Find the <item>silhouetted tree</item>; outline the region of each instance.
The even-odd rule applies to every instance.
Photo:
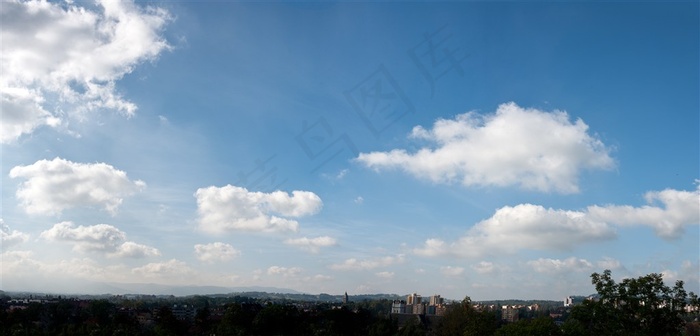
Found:
[[[497,336],[558,336],[562,335],[562,331],[554,322],[550,317],[540,317],[531,320],[527,319],[520,320],[516,322],[502,326],[496,333]]]
[[[629,335],[646,336],[681,335],[684,328],[684,322],[683,317],[689,296],[683,288],[683,281],[678,280],[673,287],[669,287],[664,284],[662,275],[654,273],[636,278],[628,278],[617,284],[612,278],[610,270],[606,270],[602,274],[594,273],[590,276],[600,298],[596,301],[588,300],[572,309],[570,318],[581,324],[586,335]],[[692,292],[690,297],[696,296]]]
[[[185,331],[184,326],[174,315],[171,309],[167,306],[163,306],[159,308],[158,313],[156,317],[156,326],[154,330],[157,335],[169,336],[174,335],[182,335]]]
[[[470,297],[466,296],[464,300],[460,303],[449,306],[446,313],[437,325],[434,331],[436,335],[441,336],[461,335],[470,336],[493,335],[498,328],[499,322],[494,312],[477,311],[472,306]]]
[[[395,335],[398,331],[398,322],[394,319],[383,317],[379,317],[370,325],[369,329],[368,336],[391,336]]]
[[[398,331],[398,336],[426,336],[426,329],[419,317],[419,315],[416,315],[415,318],[409,319],[403,327]]]

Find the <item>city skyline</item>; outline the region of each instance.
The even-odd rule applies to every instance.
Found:
[[[660,272],[668,283],[684,279],[688,291],[700,292],[700,65],[698,2],[654,3],[363,3],[139,2],[11,1],[2,4],[2,127],[1,291],[83,291],[97,283],[140,283],[178,286],[277,287],[313,294],[440,293],[450,299],[550,299],[594,293],[589,274],[609,268],[616,279]]]

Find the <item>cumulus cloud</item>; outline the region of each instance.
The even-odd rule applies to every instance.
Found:
[[[15,140],[24,134],[30,133],[37,127],[46,125],[47,126],[55,127],[61,124],[61,119],[55,116],[44,109],[42,105],[44,98],[35,91],[24,88],[10,88],[0,84],[0,103],[3,108],[3,112],[1,116],[2,123],[0,123],[0,143],[9,143]]]
[[[309,238],[305,237],[293,239],[288,239],[284,241],[284,243],[290,245],[298,247],[309,251],[313,253],[318,253],[322,247],[327,247],[336,245],[337,243],[336,239],[328,236],[319,236],[321,237]]]
[[[551,249],[560,250],[568,250],[577,245],[589,242],[614,238],[616,234],[612,227],[603,222],[593,220],[587,217],[584,212],[558,210],[530,204],[522,204],[512,207],[508,206],[498,209],[493,216],[474,225],[466,234],[454,243],[447,243],[439,239],[432,238],[427,240],[422,248],[413,249],[416,254],[426,256],[453,255],[467,257],[477,257],[493,251],[512,253],[522,249],[545,250]]]
[[[241,252],[230,245],[220,242],[214,242],[216,243],[204,244],[198,244],[194,245],[195,253],[197,258],[201,261],[210,263],[220,261],[227,261],[239,256]]]
[[[9,226],[5,224],[3,219],[0,218],[0,244],[1,248],[0,250],[4,251],[8,249],[9,247],[25,242],[29,239],[29,235],[16,230],[10,230]]]
[[[368,270],[377,268],[381,267],[385,267],[394,264],[401,263],[405,260],[403,255],[398,255],[396,256],[389,256],[378,258],[361,260],[354,258],[346,259],[343,263],[330,265],[330,268],[336,270],[350,271],[351,270]]]
[[[643,225],[652,227],[658,236],[667,239],[674,239],[679,237],[683,234],[685,225],[700,225],[700,187],[694,191],[688,191],[669,189],[661,191],[651,191],[644,194],[648,205],[637,207],[627,205],[619,206],[615,205],[599,206],[590,206],[587,210],[590,217],[598,220],[620,225]]]
[[[165,10],[151,6],[138,6],[132,1],[97,1],[95,6],[80,6],[72,2],[26,1],[4,1],[0,11],[0,19],[3,23],[2,35],[3,51],[0,66],[2,76],[0,80],[0,93],[3,109],[0,131],[0,143],[11,142],[43,125],[58,126],[65,117],[83,118],[86,112],[104,108],[116,110],[127,116],[133,115],[137,108],[135,104],[123,98],[116,90],[116,82],[142,63],[155,60],[161,52],[170,48],[161,33],[171,16]]]
[[[126,241],[126,234],[122,231],[113,226],[105,224],[100,224],[89,226],[76,226],[71,222],[62,222],[54,225],[51,229],[44,231],[40,234],[40,238],[51,241],[67,242],[74,243],[74,250],[82,252],[101,252],[113,257],[128,258],[140,258],[160,255],[160,252],[155,248],[128,241]]]
[[[306,191],[293,191],[291,195],[282,191],[275,191],[270,193],[256,192],[249,191],[245,188],[229,185],[222,187],[199,188],[194,195],[197,199],[199,218],[199,228],[206,232],[219,233],[230,231],[275,232],[296,232],[298,228],[298,221],[282,217],[299,217],[311,215],[318,213],[322,206],[322,201],[316,194]]]
[[[558,259],[542,258],[536,260],[528,261],[527,265],[537,272],[544,273],[557,273],[564,272],[568,273],[573,272],[587,272],[593,269],[593,264],[586,260],[572,257],[562,260]]]
[[[700,189],[693,191],[682,191],[671,189],[660,191],[653,191],[646,193],[645,198],[650,205],[639,207],[624,205],[589,206],[583,211],[575,211],[546,208],[538,205],[524,204],[503,207],[497,210],[493,216],[474,225],[458,241],[446,242],[438,238],[428,238],[422,246],[413,250],[416,255],[433,256],[449,255],[463,257],[478,257],[493,251],[512,253],[525,249],[536,250],[554,250],[565,251],[586,243],[616,238],[616,226],[644,225],[654,228],[658,236],[665,239],[674,239],[680,237],[687,225],[700,225]]]
[[[23,178],[27,180],[19,185],[16,195],[25,211],[30,214],[44,214],[51,215],[60,214],[63,210],[85,205],[102,207],[109,212],[114,215],[125,197],[129,196],[145,188],[146,184],[141,180],[131,181],[124,172],[104,163],[85,164],[73,162],[59,158],[51,160],[41,160],[26,166],[17,166],[11,169],[9,174],[10,178]]]
[[[267,269],[267,274],[270,275],[280,275],[284,277],[294,277],[301,273],[302,269],[298,267],[291,267],[291,268],[276,266],[272,266]]]
[[[429,145],[411,154],[402,148],[386,152],[361,153],[356,160],[374,170],[397,169],[405,171],[411,175],[438,183],[460,183],[465,186],[506,186],[517,185],[524,189],[546,192],[575,193],[579,191],[578,176],[582,169],[612,169],[615,164],[609,153],[610,149],[588,131],[588,127],[581,119],[571,122],[567,113],[562,111],[547,112],[531,108],[523,108],[513,103],[501,104],[494,114],[482,115],[472,112],[460,115],[453,119],[438,119],[430,130],[416,125],[410,137],[426,141]]]
[[[115,251],[109,254],[109,256],[117,257],[122,258],[141,258],[155,256],[160,256],[161,254],[158,249],[145,245],[134,243],[136,242],[126,241],[117,247]]]

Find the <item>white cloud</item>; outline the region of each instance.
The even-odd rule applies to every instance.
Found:
[[[395,273],[393,272],[384,271],[382,272],[375,273],[376,276],[382,278],[386,279],[390,279],[394,277]]]
[[[696,261],[685,260],[681,262],[680,268],[674,270],[668,269],[664,269],[661,273],[663,277],[665,282],[672,284],[679,280],[684,281],[687,291],[696,291],[696,289],[700,283],[700,262]]]
[[[348,169],[343,169],[334,174],[322,173],[321,176],[322,177],[331,181],[339,181],[345,178],[349,171]]]
[[[109,256],[117,257],[140,258],[160,255],[160,252],[155,248],[128,241],[126,241],[126,234],[122,231],[113,226],[105,224],[100,224],[89,226],[77,226],[76,228],[72,222],[62,222],[54,225],[51,229],[44,231],[40,234],[40,238],[52,241],[67,242],[74,243],[74,250],[82,252],[100,252],[105,253]]]
[[[189,276],[195,273],[193,269],[188,266],[185,262],[176,259],[172,259],[165,262],[150,263],[140,267],[133,268],[132,273],[143,276],[147,278],[175,278],[180,277],[180,278]]]
[[[26,286],[38,282],[43,283],[43,286],[50,285],[54,285],[56,280],[74,279],[83,279],[97,281],[123,281],[126,269],[121,265],[102,265],[89,258],[74,258],[67,260],[53,261],[47,261],[36,259],[33,252],[29,251],[8,251],[0,255],[2,261],[1,266],[6,280]],[[81,288],[77,288],[72,289],[76,292],[80,292]],[[43,281],[49,278],[49,284]]]
[[[309,281],[320,282],[325,282],[333,280],[333,277],[331,276],[321,274],[317,274],[312,277],[305,278],[305,280]]]
[[[63,210],[79,206],[100,206],[114,215],[125,197],[129,196],[145,188],[146,184],[141,180],[130,181],[126,173],[104,163],[85,164],[73,162],[59,158],[51,160],[41,160],[27,166],[17,166],[11,169],[9,176],[13,178],[24,178],[28,180],[19,185],[16,195],[25,211],[30,214],[46,214],[51,215],[60,214]]]
[[[681,261],[681,266],[677,274],[677,278],[673,279],[667,279],[670,281],[679,280],[683,280],[687,285],[688,283],[689,290],[693,291],[697,293],[700,282],[700,262],[697,260],[693,261],[687,260]]]
[[[459,276],[463,274],[465,270],[463,267],[453,266],[445,266],[440,268],[440,271],[442,275],[453,277]]]
[[[363,204],[364,200],[364,198],[360,196],[358,196],[354,201],[354,203],[359,204]]]
[[[541,206],[529,204],[522,204],[512,207],[508,206],[498,209],[492,217],[476,224],[462,237],[455,242],[449,243],[437,238],[427,239],[423,246],[412,250],[415,254],[426,256],[452,255],[463,257],[477,257],[493,251],[512,253],[525,249],[540,250],[570,250],[579,245],[616,237],[615,225],[643,225],[653,227],[658,236],[667,239],[678,238],[686,225],[700,225],[700,191],[683,191],[667,189],[662,191],[653,191],[646,193],[645,198],[649,203],[660,202],[662,206],[649,205],[640,207],[625,205],[590,206],[584,211],[573,211],[557,209],[547,209]]]
[[[45,125],[54,127],[60,124],[61,120],[45,110],[41,104],[44,99],[35,91],[24,88],[9,88],[4,86],[0,86],[0,104],[3,108],[3,112],[1,117],[2,123],[0,123],[0,143],[9,143],[20,137],[21,135],[33,132],[35,128]]]
[[[0,93],[3,107],[0,142],[8,143],[42,125],[57,126],[65,116],[83,118],[86,112],[104,108],[117,110],[129,117],[135,113],[136,105],[124,99],[116,90],[116,82],[143,62],[155,60],[162,51],[170,49],[160,31],[170,19],[169,14],[161,8],[136,6],[132,1],[117,1],[99,0],[95,6],[81,7],[70,2],[62,3],[43,1],[5,1],[0,9],[0,19],[3,23],[2,35],[3,51],[0,66],[2,76],[0,80]]]
[[[614,205],[600,206],[590,206],[587,210],[590,216],[598,220],[620,225],[643,225],[652,227],[658,236],[667,239],[674,239],[680,237],[684,231],[684,226],[700,224],[700,188],[693,191],[682,191],[671,189],[660,191],[650,191],[645,194],[645,199],[649,205],[635,207],[627,205],[619,206]],[[660,206],[654,204],[658,202]]]
[[[220,242],[214,242],[216,243],[204,244],[198,244],[194,245],[195,253],[198,260],[205,262],[209,262],[228,261],[238,256],[242,253],[230,245]]]
[[[593,264],[585,259],[580,259],[573,257],[562,260],[558,259],[542,258],[536,260],[528,261],[527,263],[534,271],[542,273],[557,273],[564,272],[568,273],[573,272],[587,272],[593,269]]]
[[[529,204],[521,204],[514,207],[507,206],[497,210],[491,218],[482,221],[473,226],[467,233],[456,242],[449,244],[439,239],[432,238],[427,240],[422,248],[413,249],[415,254],[426,256],[451,255],[467,257],[477,257],[495,251],[499,253],[513,253],[522,249],[545,250],[551,249],[560,250],[569,250],[578,245],[589,242],[615,238],[615,232],[607,223],[591,220],[583,212],[548,209],[541,206]]]
[[[13,277],[27,278],[29,280],[35,280],[32,278],[37,277],[37,273],[46,269],[47,264],[35,259],[34,252],[26,250],[9,250],[11,251],[6,251],[0,254],[0,268],[3,274],[3,281],[6,285],[7,280]],[[45,276],[42,271],[39,275]]]
[[[314,238],[301,237],[303,238],[289,239],[285,240],[284,243],[289,245],[296,246],[303,249],[307,250],[313,253],[318,253],[322,247],[327,247],[336,245],[337,243],[336,239],[328,236],[321,236]]]
[[[396,256],[389,256],[378,258],[373,259],[359,260],[355,258],[346,259],[343,263],[339,264],[334,264],[330,266],[331,269],[348,271],[351,270],[366,270],[373,269],[381,267],[385,267],[394,264],[401,263],[405,260],[403,255],[398,255]]]
[[[282,191],[277,191],[269,193],[257,192],[251,192],[244,188],[228,185],[223,187],[211,187],[198,189],[195,194],[197,200],[199,216],[199,228],[206,232],[217,233],[237,230],[242,231],[265,232],[295,232],[299,229],[297,221],[275,216],[294,217],[301,217],[316,214],[322,208],[322,201],[316,194],[306,191],[293,191],[291,195]]]
[[[6,251],[10,247],[25,242],[29,239],[29,235],[16,230],[10,231],[10,227],[5,224],[3,219],[0,217],[0,241],[1,251]]]
[[[621,269],[622,265],[619,260],[617,260],[613,258],[608,257],[604,257],[603,259],[597,262],[597,267],[601,269],[605,269],[614,270]]]
[[[484,261],[482,261],[478,263],[471,266],[472,269],[479,274],[488,274],[492,273],[497,270],[497,266],[490,262]]]
[[[291,267],[291,268],[276,266],[272,266],[267,269],[267,274],[270,275],[280,275],[284,277],[294,277],[301,273],[302,269],[298,267]]]
[[[141,258],[155,256],[160,256],[161,254],[158,249],[148,246],[128,241],[118,246],[115,252],[109,254],[109,256],[117,257],[122,258]]]
[[[578,177],[581,169],[611,169],[615,165],[607,147],[594,136],[588,134],[588,127],[580,118],[572,123],[567,113],[560,111],[549,112],[522,108],[513,103],[499,105],[495,114],[482,116],[472,112],[460,115],[453,119],[438,119],[429,131],[418,125],[412,130],[411,137],[424,140],[432,144],[413,153],[400,149],[384,152],[361,153],[357,160],[368,167],[376,169],[401,169],[417,177],[439,183],[460,183],[466,186],[503,186],[518,185],[525,189],[547,192],[574,193],[579,192]]]

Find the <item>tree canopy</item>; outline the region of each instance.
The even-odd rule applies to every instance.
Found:
[[[595,335],[647,335],[651,336],[676,335],[681,335],[684,328],[684,316],[688,305],[697,305],[697,296],[693,293],[688,294],[683,287],[683,281],[678,280],[672,288],[664,284],[662,274],[654,273],[636,278],[627,278],[618,283],[614,281],[610,270],[605,270],[602,274],[596,273],[591,274],[591,280],[598,294],[598,298],[593,300],[586,300],[583,304],[573,307],[570,324],[565,330],[570,327],[572,332],[576,329],[576,334]]]

